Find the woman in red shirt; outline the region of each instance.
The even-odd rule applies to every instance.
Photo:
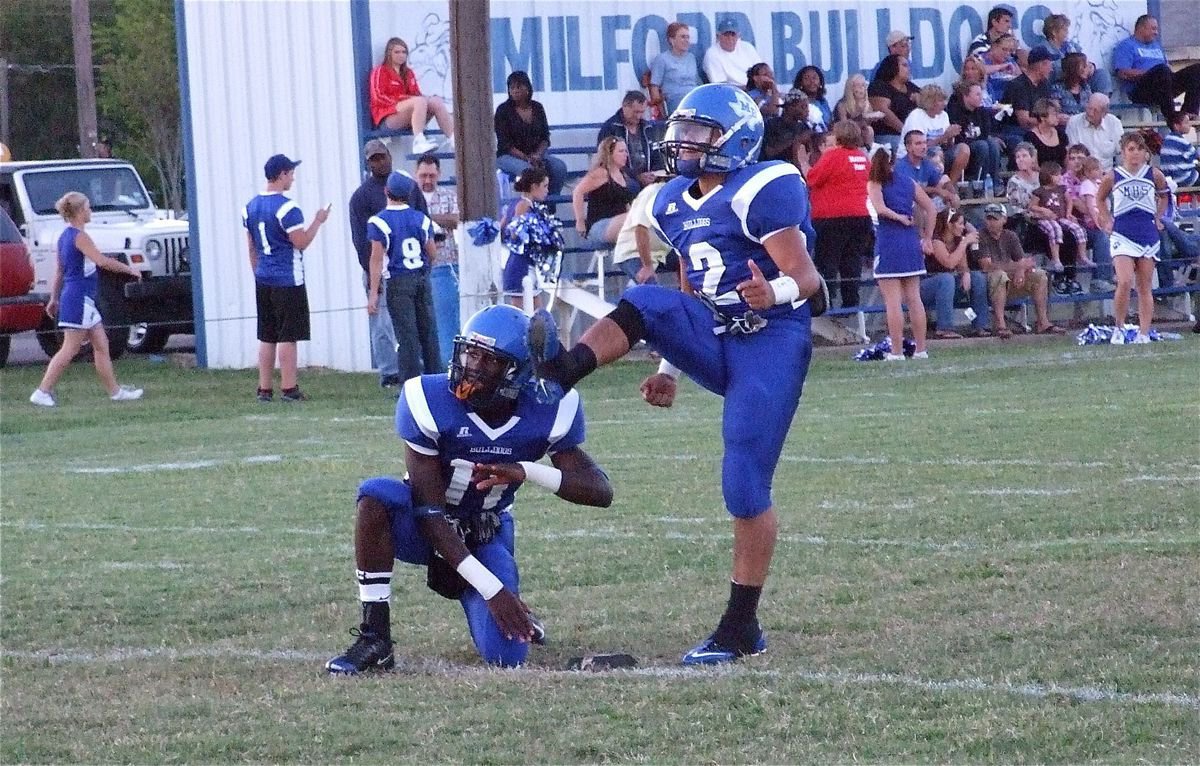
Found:
[[[383,62],[371,71],[369,78],[369,101],[373,127],[397,130],[412,126],[413,138],[412,151],[419,155],[437,148],[437,143],[423,135],[431,114],[447,138],[446,148],[453,149],[453,122],[444,102],[436,96],[427,97],[421,94],[414,71],[407,66],[408,46],[401,38],[393,37],[387,41]]]
[[[840,291],[842,308],[859,305],[859,282],[862,267],[871,250],[873,227],[867,208],[867,184],[869,173],[869,160],[861,148],[862,138],[859,124],[850,120],[841,120],[834,124],[832,132],[837,145],[823,153],[806,175],[810,192],[813,226],[816,232],[815,261],[820,272],[827,281],[831,298]]]

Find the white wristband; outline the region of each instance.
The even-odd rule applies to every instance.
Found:
[[[664,374],[676,380],[678,379],[681,372],[681,370],[673,365],[664,358],[660,360],[658,371],[659,374]]]
[[[456,568],[457,572],[486,600],[490,600],[504,588],[502,582],[476,558],[472,555],[468,555]]]
[[[518,464],[524,469],[527,479],[540,486],[547,489],[553,493],[557,493],[562,484],[562,471],[554,467],[528,461],[519,461]]]
[[[798,284],[792,277],[786,275],[782,275],[770,281],[775,297],[775,305],[779,305],[792,303],[798,300],[800,296]]]

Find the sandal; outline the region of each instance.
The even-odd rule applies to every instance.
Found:
[[[1001,328],[996,331],[996,334],[1000,339],[1005,340],[1012,338],[1013,334],[1011,330],[1007,328]]]
[[[1062,335],[1066,333],[1066,330],[1054,324],[1051,324],[1043,328],[1036,330],[1037,334],[1048,335]]]
[[[963,335],[953,331],[944,330],[942,331],[938,331],[933,334],[933,338],[941,340],[956,339],[963,339]]]

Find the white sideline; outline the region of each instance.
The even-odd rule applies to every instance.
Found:
[[[207,468],[233,463],[240,463],[249,465],[281,462],[284,458],[280,455],[256,455],[235,459],[210,459],[194,461],[116,466],[82,467],[67,467],[64,472],[79,474],[108,474],[139,473],[178,470],[191,470]]]
[[[1037,699],[1066,697],[1079,702],[1153,704],[1200,709],[1200,696],[1181,692],[1126,692],[1097,687],[964,679],[934,680],[899,674],[809,671],[801,670],[760,670],[738,664],[714,668],[688,668],[677,666],[647,666],[611,672],[630,676],[705,681],[733,676],[754,676],[811,682],[831,686],[856,686],[863,687],[895,685],[935,692],[977,692],[1006,694]],[[97,653],[75,650],[2,650],[0,654],[4,659],[32,661],[51,665],[78,664],[107,664],[148,659],[184,660],[191,659],[228,659],[322,663],[329,655],[311,651],[291,649],[261,650],[212,647],[179,650],[168,648],[121,648]],[[494,674],[502,671],[480,666],[457,666],[444,661],[397,658],[397,672],[433,674],[449,677]],[[522,672],[575,678],[582,680],[600,679],[611,680],[612,674],[575,672],[526,666]]]
[[[844,546],[864,548],[897,547],[940,552],[999,552],[1075,546],[1185,546],[1200,545],[1200,537],[1167,538],[1129,537],[1076,537],[1030,541],[1010,541],[992,545],[971,541],[955,540],[940,542],[931,540],[876,538],[834,538],[796,533],[779,534],[779,541],[817,546]],[[171,533],[194,534],[292,535],[336,538],[339,542],[350,537],[350,530],[294,527],[265,528],[253,526],[141,526],[96,522],[44,522],[33,520],[14,521],[0,519],[0,527],[38,531],[69,529],[145,534]],[[576,539],[646,539],[646,531],[609,528],[572,530],[561,532],[520,532],[521,539],[552,541]],[[721,531],[709,533],[685,533],[668,529],[661,534],[662,539],[689,541],[729,541],[723,517],[713,517]],[[701,519],[675,519],[692,523],[705,521]],[[670,518],[664,518],[663,523],[670,523]]]

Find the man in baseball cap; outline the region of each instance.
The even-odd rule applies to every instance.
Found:
[[[888,55],[900,55],[907,59],[911,59],[911,46],[912,36],[902,31],[896,30],[891,30],[886,37],[886,46],[888,51]]]
[[[984,207],[985,225],[979,232],[979,266],[987,275],[988,290],[996,334],[1003,339],[1011,337],[1012,332],[1007,328],[1004,307],[1009,300],[1030,298],[1033,302],[1037,319],[1036,332],[1040,334],[1064,334],[1064,330],[1051,322],[1048,313],[1049,278],[1044,270],[1036,266],[1036,262],[1024,252],[1017,233],[1004,227],[1007,220],[1005,205],[993,203]]]
[[[736,16],[725,15],[719,18],[716,25],[717,39],[705,53],[702,67],[709,83],[725,83],[743,87],[747,81],[747,69],[765,60],[750,42],[742,39]]]
[[[265,176],[268,181],[276,181],[282,173],[294,170],[302,162],[299,160],[292,160],[283,154],[277,154],[270,157],[266,162],[264,166],[264,170]]]

